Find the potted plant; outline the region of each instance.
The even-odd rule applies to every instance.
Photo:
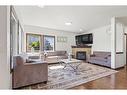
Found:
[[[40,45],[39,41],[34,41],[36,42],[32,42],[31,45],[31,49],[32,51],[37,50],[39,50],[40,46]]]

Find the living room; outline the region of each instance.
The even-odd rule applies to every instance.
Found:
[[[111,52],[113,56],[114,55],[113,48],[116,44],[115,48],[116,52],[121,52],[125,51],[125,41],[122,40],[126,37],[123,36],[124,32],[126,32],[126,13],[124,12],[126,7],[115,7],[114,11],[111,6],[103,7],[96,7],[92,6],[86,7],[72,7],[70,6],[66,7],[52,6],[54,7],[47,6],[43,7],[37,6],[15,6],[14,8],[21,25],[23,24],[22,31],[23,29],[23,39],[21,43],[23,43],[21,47],[22,48],[22,52],[26,52],[27,50],[27,39],[26,34],[38,34],[44,37],[40,37],[41,41],[40,42],[40,50],[44,51],[45,46],[44,45],[44,39],[45,39],[44,35],[49,36],[54,36],[53,50],[59,51],[61,50],[65,50],[65,47],[68,54],[69,53],[74,53],[72,49],[72,47],[77,45],[78,43],[75,41],[78,39],[74,38],[78,35],[92,34],[92,41],[90,44],[88,43],[84,45],[92,47],[91,48],[91,54],[95,51],[100,51]],[[119,67],[114,67],[112,66],[118,64],[114,62],[111,67],[112,68],[117,68],[122,66],[126,63],[122,62],[120,63],[122,63]],[[114,30],[113,24],[115,23],[116,25],[116,34],[110,33]],[[106,18],[105,15],[98,15],[100,14],[105,11],[107,11],[106,15],[108,15]],[[111,14],[109,10],[111,9],[116,15],[113,19],[113,13]],[[88,15],[84,14],[83,15],[82,11],[88,11]],[[121,11],[122,10],[121,14],[115,11],[117,9]],[[40,18],[39,21],[36,19],[32,19],[35,18]],[[115,17],[115,22],[112,21]],[[33,11],[35,11],[35,14],[33,14]],[[31,17],[29,17],[29,14],[31,14]],[[96,16],[92,18],[92,15]],[[115,38],[116,42],[113,42]],[[117,36],[114,38],[115,34]],[[97,11],[99,14],[96,14]],[[56,17],[55,13],[56,14],[58,15]],[[91,22],[93,23],[91,25],[90,21]],[[96,8],[96,10],[92,9]],[[83,43],[79,43],[80,45]],[[116,60],[114,59],[112,58],[112,60]],[[103,8],[102,10],[100,9]],[[91,20],[88,19],[90,18]],[[72,54],[75,55],[77,54]],[[85,19],[84,16],[85,15]]]
[[[126,25],[127,19],[125,16],[127,15],[125,11],[126,11],[127,7],[126,6],[122,7],[118,6],[115,7],[111,6],[104,6],[106,7],[98,6],[79,6],[81,7],[75,6],[43,6],[45,7],[37,6],[13,6],[9,7],[6,6],[2,9],[8,10],[9,8],[11,16],[10,25],[11,29],[10,32],[11,34],[10,39],[11,48],[10,53],[11,63],[8,67],[11,69],[12,79],[12,88],[15,89],[77,89],[84,89],[88,86],[82,86],[88,84],[93,81],[96,83],[95,81],[101,78],[111,77],[110,82],[115,85],[114,76],[119,72],[118,68],[122,68],[122,70],[126,68],[126,39],[125,41],[126,35]],[[126,81],[125,81],[117,87],[113,86],[108,88],[109,84],[108,86],[104,87],[105,89],[126,88],[127,86],[123,86]],[[97,87],[98,83],[94,88],[101,89],[104,83],[103,81],[101,88]],[[24,66],[20,65],[24,63]],[[25,76],[22,78],[20,77]],[[85,11],[85,13],[82,12]]]

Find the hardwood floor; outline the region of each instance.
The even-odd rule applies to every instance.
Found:
[[[105,78],[102,78],[83,84],[72,88],[70,89],[127,89],[127,65],[126,67],[119,69],[116,70],[120,72],[104,77]]]

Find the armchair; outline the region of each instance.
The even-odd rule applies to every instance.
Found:
[[[12,84],[13,88],[18,88],[20,87],[29,85],[38,83],[43,82],[47,82],[48,78],[48,65],[47,63],[39,62],[26,63],[22,57],[20,56],[15,56],[14,59],[14,64],[12,76],[13,80],[12,78]]]

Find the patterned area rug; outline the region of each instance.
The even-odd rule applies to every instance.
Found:
[[[41,83],[33,85],[26,87],[21,88],[24,89],[66,89],[80,85],[84,83],[89,82],[93,80],[101,78],[112,74],[117,72],[116,70],[112,70],[108,68],[99,66],[86,63],[82,63],[79,67],[77,72],[73,72],[75,71],[70,67],[69,66],[64,69],[63,70],[64,66],[65,65],[57,64],[49,65],[48,70],[49,70],[48,73],[48,80],[47,84]]]

